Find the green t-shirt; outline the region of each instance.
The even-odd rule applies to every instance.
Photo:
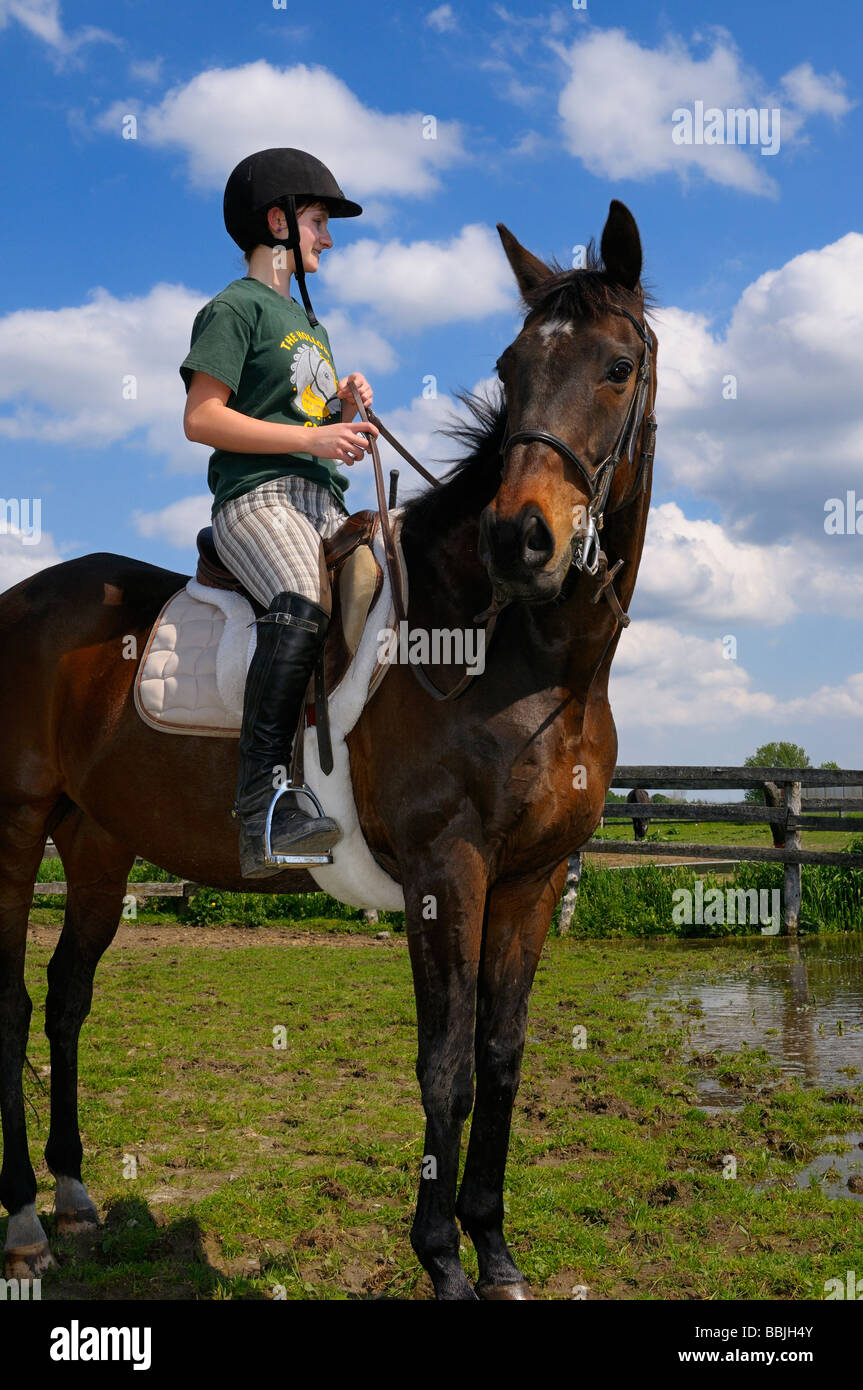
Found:
[[[340,414],[329,414],[326,402],[336,395],[338,381],[327,333],[320,323],[313,329],[302,306],[252,277],[235,280],[200,310],[194,321],[189,352],[179,370],[188,392],[194,370],[203,371],[231,388],[227,406],[253,418],[310,428],[339,422]],[[332,460],[314,458],[310,453],[276,454],[245,454],[215,450],[209,459],[208,484],[214,495],[213,514],[226,502],[251,490],[260,484],[289,474],[307,478],[327,488],[342,505],[349,481]]]

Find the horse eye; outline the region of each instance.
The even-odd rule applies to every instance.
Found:
[[[628,380],[633,370],[632,363],[625,359],[619,359],[613,366],[609,374],[611,380],[617,383],[622,383]]]

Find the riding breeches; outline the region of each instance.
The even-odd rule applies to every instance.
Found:
[[[215,514],[212,521],[214,545],[222,562],[255,598],[269,608],[275,595],[291,591],[320,604],[329,611],[331,601],[321,538],[333,535],[349,514],[325,487],[299,476],[281,476],[225,503]]]

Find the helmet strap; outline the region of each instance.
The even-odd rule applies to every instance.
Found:
[[[281,247],[294,251],[294,272],[305,310],[311,326],[317,326],[318,322],[312,306],[306,285],[305,274],[301,255],[299,230],[296,211],[296,197],[292,194],[280,200],[277,204],[285,214],[287,222],[288,236],[287,240],[280,240],[271,234],[269,244],[274,247]]]

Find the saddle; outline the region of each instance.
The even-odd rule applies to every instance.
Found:
[[[383,581],[381,569],[370,546],[380,519],[374,510],[362,510],[348,517],[336,533],[323,541],[325,560],[332,593],[332,612],[324,651],[323,678],[326,690],[333,690],[343,678],[357,649],[368,612],[380,594]],[[198,562],[195,578],[202,586],[237,592],[248,601],[258,618],[267,610],[223,564],[215,549],[212,527],[202,528],[197,537]]]

